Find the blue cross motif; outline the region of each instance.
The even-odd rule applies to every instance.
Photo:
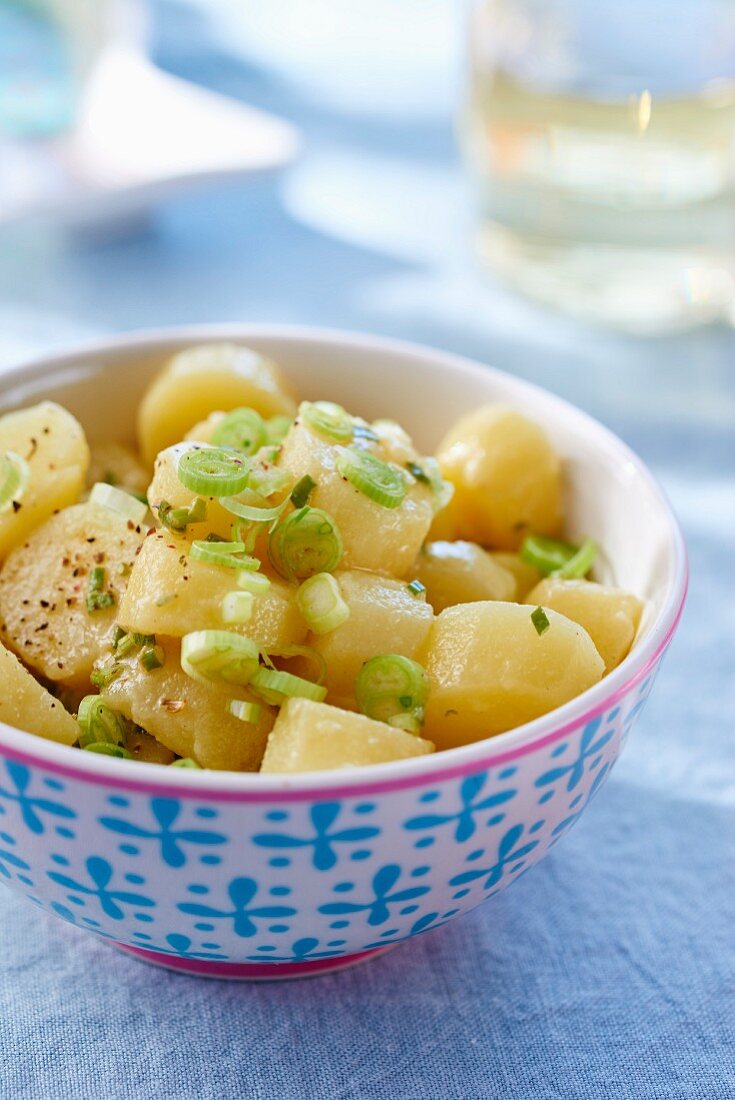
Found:
[[[588,795],[581,807],[554,827],[552,834],[553,839],[551,843],[555,843],[579,818],[587,806],[594,796],[604,780],[610,768],[610,764],[606,763],[601,767],[592,784]]]
[[[88,886],[73,879],[69,876],[56,872],[46,872],[50,879],[75,894],[80,894],[96,898],[103,912],[109,917],[115,920],[122,920],[125,915],[121,905],[129,905],[139,907],[154,907],[155,903],[152,899],[134,892],[108,889],[113,877],[113,867],[102,857],[89,857],[84,864],[93,886]]]
[[[334,957],[345,953],[339,949],[335,950],[320,951],[314,950],[319,946],[320,940],[306,936],[294,942],[292,946],[290,955],[278,956],[264,953],[257,956],[249,956],[247,961],[260,962],[303,962]]]
[[[455,838],[459,843],[472,837],[476,829],[475,815],[500,805],[512,799],[518,793],[514,788],[501,791],[475,802],[488,780],[488,772],[476,775],[471,775],[460,783],[459,792],[462,808],[455,814],[425,814],[412,818],[405,822],[404,828],[411,830],[436,828],[456,821]]]
[[[72,809],[60,803],[41,797],[33,797],[27,794],[32,774],[28,767],[12,760],[4,760],[6,771],[15,788],[13,792],[0,786],[0,799],[17,802],[23,820],[28,829],[35,834],[44,834],[44,823],[39,814],[44,813],[67,819],[74,819],[77,815]],[[5,813],[7,808],[0,806],[0,813]]]
[[[384,947],[402,942],[411,937],[419,935],[423,932],[438,928],[449,922],[451,916],[444,919],[440,919],[441,915],[437,912],[430,912],[419,918],[412,926],[410,932],[405,935],[393,937],[387,937],[383,939],[366,944],[361,950],[367,950]]]
[[[380,833],[379,828],[370,826],[351,827],[330,832],[330,828],[335,822],[341,811],[341,804],[337,802],[318,803],[310,808],[310,819],[315,831],[313,836],[302,837],[294,836],[284,833],[268,833],[256,835],[252,838],[254,843],[262,847],[285,849],[311,847],[313,866],[319,870],[329,870],[338,862],[338,854],[334,846],[343,843],[354,843],[374,837]]]
[[[171,933],[165,937],[166,946],[154,945],[147,942],[143,943],[137,943],[132,946],[156,953],[188,959],[223,960],[227,959],[226,955],[212,952],[192,950],[192,940],[185,935],[178,933]]]
[[[0,874],[7,879],[13,878],[11,872],[8,868],[11,867],[16,871],[30,871],[30,866],[13,852],[5,848],[0,848]],[[8,834],[2,833],[0,839],[10,847],[15,845],[15,841]]]
[[[176,831],[172,828],[181,811],[181,804],[177,799],[165,798],[151,798],[150,803],[151,814],[160,828],[150,829],[116,817],[101,817],[99,820],[103,827],[124,836],[147,840],[154,840],[160,844],[161,856],[168,866],[176,868],[186,865],[187,856],[181,844],[218,845],[227,843],[227,836],[207,830],[197,829],[181,829]]]
[[[429,892],[429,886],[418,886],[392,892],[401,877],[401,867],[390,864],[382,867],[373,877],[372,884],[374,898],[366,903],[333,902],[320,906],[318,911],[325,914],[345,914],[366,911],[369,915],[366,922],[372,926],[379,925],[389,920],[391,915],[390,906],[414,899]]]
[[[567,775],[568,779],[566,789],[569,793],[578,785],[584,776],[588,759],[596,755],[612,738],[614,731],[610,729],[598,739],[594,740],[602,721],[601,715],[587,724],[584,729],[580,741],[578,755],[571,763],[553,768],[539,776],[535,781],[535,786],[540,787],[553,783]]]
[[[449,886],[461,886],[485,877],[483,890],[492,890],[502,879],[507,864],[522,862],[526,856],[539,845],[537,840],[529,842],[519,848],[515,847],[523,834],[523,825],[516,825],[507,831],[499,843],[497,860],[492,866],[484,868],[477,868],[462,873],[449,880]]]
[[[92,927],[86,923],[82,923],[77,919],[77,915],[66,906],[58,902],[51,902],[49,909],[65,921],[73,925],[86,931],[92,931],[95,935],[110,939],[116,938],[111,933],[103,930],[97,926],[97,922],[92,922]],[[45,909],[44,905],[40,902],[41,908]]]
[[[255,921],[259,919],[268,919],[292,916],[297,912],[294,908],[280,905],[269,905],[251,908],[250,903],[254,900],[258,890],[258,885],[254,880],[246,877],[232,879],[228,888],[228,896],[233,905],[231,910],[222,910],[198,903],[191,902],[179,903],[177,908],[186,914],[217,919],[225,919],[232,920],[235,934],[243,939],[256,935],[258,929]]]

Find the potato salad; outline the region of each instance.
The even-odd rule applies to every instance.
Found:
[[[284,773],[355,767],[415,757],[492,737],[543,715],[590,688],[626,657],[638,629],[643,604],[634,594],[590,579],[598,550],[592,539],[566,541],[562,505],[563,466],[541,427],[515,408],[491,403],[455,422],[432,457],[419,453],[405,430],[391,418],[369,422],[329,399],[297,402],[278,365],[247,347],[219,343],[187,349],[175,355],[151,384],[139,408],[137,449],[112,441],[89,447],[83,428],[67,410],[49,401],[0,417],[0,721],[86,752],[175,767]]]

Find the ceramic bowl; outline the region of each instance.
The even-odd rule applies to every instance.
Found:
[[[602,682],[559,709],[510,732],[441,754],[351,771],[286,776],[184,771],[81,753],[0,725],[0,879],[39,907],[150,962],[195,974],[235,978],[292,977],[341,968],[463,915],[507,886],[543,857],[573,825],[604,782],[647,698],[680,614],[686,590],[686,558],[680,530],[659,487],[642,462],[600,424],[547,392],[490,368],[426,348],[364,336],[277,327],[222,326],[142,334],[104,342],[11,371],[0,377],[0,407],[6,409],[48,398],[62,403],[81,419],[91,439],[132,440],[136,405],[153,374],[179,347],[219,339],[240,340],[280,362],[304,398],[332,398],[366,417],[393,416],[413,432],[419,447],[429,452],[455,417],[484,402],[506,400],[542,424],[565,461],[570,535],[591,534],[605,550],[603,572],[648,601],[642,628],[630,656]]]

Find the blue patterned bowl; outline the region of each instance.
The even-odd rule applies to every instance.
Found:
[[[247,327],[222,327],[150,334],[117,340],[24,367],[0,377],[0,403],[4,409],[49,397],[67,406],[82,420],[90,435],[131,439],[137,402],[154,369],[181,346],[212,339],[240,339],[279,360],[305,398],[331,397],[370,418],[387,414],[405,423],[428,452],[454,417],[484,401],[507,400],[542,422],[566,463],[570,532],[590,534],[605,548],[611,577],[648,599],[640,636],[627,659],[602,682],[555,712],[503,735],[433,756],[358,770],[283,777],[183,771],[83,754],[0,725],[0,878],[38,906],[150,962],[195,974],[239,978],[290,977],[318,973],[351,964],[466,913],[510,884],[540,859],[575,823],[610,771],[646,698],[681,611],[686,589],[686,557],[680,531],[660,490],[640,460],[599,424],[548,393],[485,367],[416,346],[336,333]]]

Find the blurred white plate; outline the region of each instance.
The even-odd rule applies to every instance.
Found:
[[[51,217],[70,226],[139,214],[152,204],[177,192],[281,167],[292,160],[300,146],[296,128],[271,115],[162,72],[133,50],[112,48],[100,60],[85,89],[75,129],[64,138],[44,143],[19,143],[0,146],[0,225],[34,216]]]

